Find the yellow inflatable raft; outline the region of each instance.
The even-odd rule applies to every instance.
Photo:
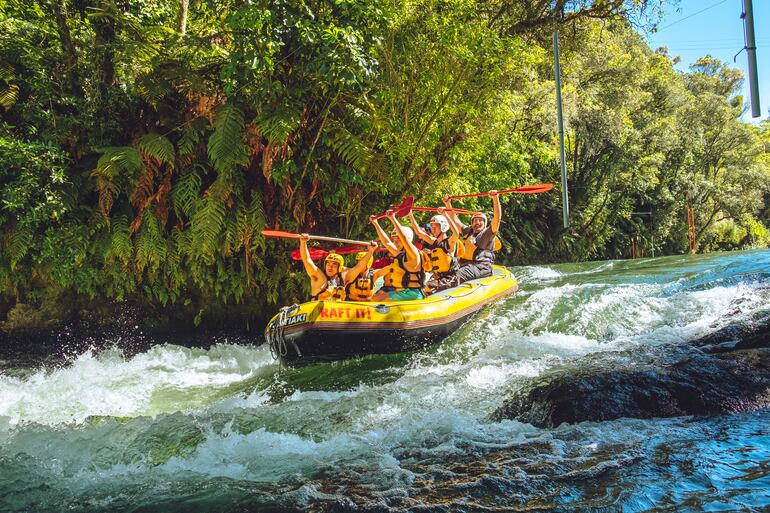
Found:
[[[445,338],[489,303],[512,294],[518,289],[517,281],[509,270],[495,265],[492,276],[468,282],[458,287],[442,291],[422,300],[381,303],[346,301],[312,301],[283,308],[268,324],[265,335],[274,356],[287,362],[304,361],[334,360],[370,354],[397,353],[417,349],[437,342]]]

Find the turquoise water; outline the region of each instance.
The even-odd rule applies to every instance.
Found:
[[[514,421],[491,422],[489,416],[509,394],[556,367],[578,368],[581,356],[688,340],[770,308],[770,250],[718,254],[513,268],[523,287],[517,294],[492,306],[441,344],[420,352],[285,369],[273,362],[266,347],[219,344],[203,350],[162,344],[128,357],[117,339],[112,349],[87,351],[38,367],[6,361],[0,374],[0,511],[285,511],[509,511],[514,510],[601,511],[750,511],[770,507],[770,410],[710,418],[632,419],[541,429]]]

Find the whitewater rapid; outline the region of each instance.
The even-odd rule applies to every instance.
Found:
[[[756,251],[725,255],[514,268],[523,289],[513,297],[492,306],[441,344],[412,354],[368,357],[357,360],[287,369],[274,362],[265,346],[219,344],[203,349],[164,344],[128,357],[118,344],[107,350],[90,350],[48,366],[0,373],[0,477],[0,505],[9,511],[22,511],[35,503],[40,511],[55,510],[60,501],[77,503],[84,512],[139,503],[159,506],[158,494],[172,502],[189,496],[202,486],[220,486],[210,497],[214,504],[249,496],[259,504],[277,503],[300,507],[336,497],[323,486],[327,475],[342,476],[376,494],[413,488],[423,477],[412,465],[466,458],[494,449],[507,450],[535,442],[548,445],[548,452],[529,457],[568,468],[597,460],[604,447],[619,447],[618,461],[643,453],[650,438],[676,436],[678,421],[652,422],[627,419],[596,425],[565,426],[545,431],[515,421],[491,422],[488,417],[510,393],[557,366],[564,368],[586,354],[682,341],[703,335],[733,321],[749,318],[770,305],[770,255]],[[44,483],[50,492],[38,491]]]

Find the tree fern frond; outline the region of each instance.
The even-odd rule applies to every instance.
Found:
[[[7,63],[0,63],[0,80],[8,81],[10,79],[14,78],[15,74],[15,71],[13,66]]]
[[[111,228],[110,251],[117,257],[126,264],[130,262],[133,250],[132,242],[128,231],[129,221],[127,216],[123,215],[114,216],[111,223]]]
[[[154,133],[149,133],[144,135],[136,141],[136,145],[139,151],[147,157],[155,159],[159,163],[164,163],[173,166],[176,159],[174,145],[167,138],[160,134]]]
[[[202,205],[196,212],[191,221],[191,225],[193,240],[193,245],[196,253],[204,258],[207,262],[212,263],[216,252],[219,246],[219,241],[224,225],[224,223],[227,212],[225,203],[219,195],[210,194],[204,199]]]
[[[138,272],[142,273],[145,268],[149,268],[151,272],[157,271],[162,261],[166,258],[167,250],[166,241],[162,235],[159,221],[151,214],[149,210],[145,210],[142,222],[142,227],[138,234],[136,242],[136,263]]]
[[[133,147],[107,147],[99,149],[103,154],[98,160],[96,169],[92,173],[93,176],[101,175],[107,178],[115,178],[123,174],[132,177],[142,168],[142,161],[138,152]]]
[[[265,228],[267,221],[261,196],[256,191],[252,191],[253,196],[250,204],[248,208],[248,216],[250,233],[244,235],[244,244],[248,251],[254,252],[258,248],[265,251],[265,239],[260,232]]]
[[[155,180],[158,173],[158,170],[154,163],[148,163],[144,168],[142,173],[136,183],[134,190],[131,195],[131,203],[137,210],[137,215],[141,216],[144,210],[148,205],[155,191]]]
[[[177,143],[178,153],[180,157],[186,157],[194,154],[200,143],[201,137],[204,131],[208,126],[208,120],[202,117],[196,119],[184,126],[181,136]]]
[[[24,257],[27,253],[31,245],[33,237],[33,231],[31,227],[23,225],[17,225],[10,235],[8,244],[7,253],[10,258],[11,266],[11,270],[15,270],[16,266]]]
[[[15,105],[18,100],[19,91],[19,87],[14,84],[10,84],[0,91],[0,104],[7,110],[11,109]]]
[[[180,213],[189,218],[193,213],[195,205],[200,198],[200,194],[202,183],[201,177],[198,173],[197,166],[193,166],[187,168],[173,186],[171,194],[173,207],[178,217],[182,217]]]
[[[107,219],[109,219],[109,215],[113,205],[115,197],[119,194],[120,190],[118,186],[112,181],[106,177],[102,176],[96,176],[96,188],[98,192],[98,202],[99,208],[103,216]]]
[[[363,171],[372,158],[372,153],[368,147],[361,142],[359,138],[351,133],[344,126],[338,125],[332,131],[330,141],[330,145],[343,161],[358,171]]]
[[[255,124],[258,128],[260,133],[267,139],[269,143],[275,146],[281,146],[286,142],[292,133],[298,129],[301,115],[300,111],[290,106],[280,106],[274,111],[264,113],[253,120]]]
[[[225,234],[224,239],[224,243],[222,247],[222,253],[226,258],[239,251],[243,245],[243,239],[242,235],[246,222],[246,209],[242,201],[238,200],[229,211],[226,218],[224,230]]]
[[[208,141],[208,154],[216,170],[222,172],[233,168],[239,165],[244,166],[248,164],[248,150],[244,140],[244,131],[245,125],[243,112],[232,104],[227,104],[219,110],[215,121],[214,130]]]

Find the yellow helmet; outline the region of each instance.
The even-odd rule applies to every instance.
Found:
[[[330,261],[335,262],[339,265],[341,269],[344,265],[344,260],[343,256],[336,253],[330,253],[325,257],[324,262],[324,264]]]
[[[362,259],[368,257],[367,268],[367,270],[370,269],[373,263],[373,257],[369,256],[369,252],[361,251],[363,252],[358,252],[355,254],[355,258],[356,262],[358,262]]]

